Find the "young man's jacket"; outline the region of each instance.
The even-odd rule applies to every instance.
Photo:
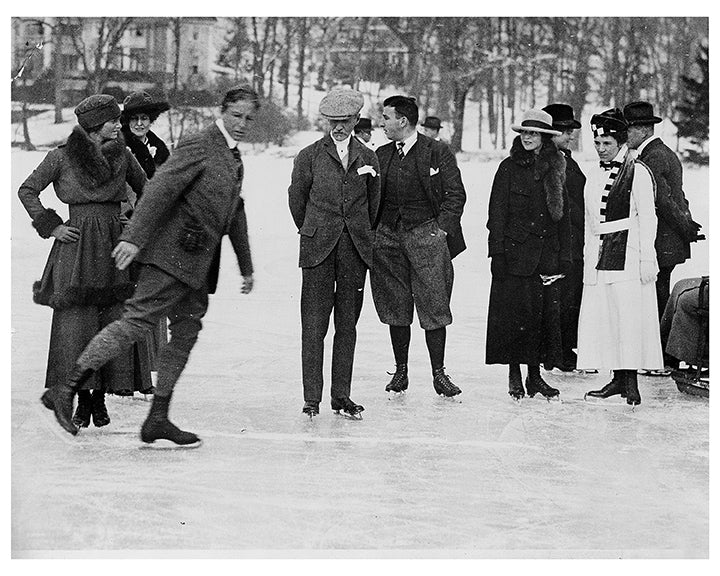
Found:
[[[422,187],[430,203],[439,227],[447,233],[447,240],[451,258],[465,250],[466,246],[461,226],[461,218],[466,200],[466,194],[454,154],[446,143],[432,139],[418,132],[416,144],[412,148],[416,148],[414,156]],[[396,144],[391,142],[378,148],[377,152],[381,174],[385,174],[392,158],[396,151]],[[383,196],[385,193],[385,179],[382,180]]]
[[[368,268],[372,265],[372,247],[374,234],[371,226],[377,214],[380,198],[380,170],[376,154],[353,137],[349,140],[347,171],[343,167],[332,138],[328,135],[300,151],[295,159],[288,196],[290,210],[300,235],[299,266],[303,268],[313,267],[324,261],[336,245],[344,229],[348,231],[355,247]]]
[[[242,181],[239,165],[217,125],[212,124],[199,132],[182,139],[169,159],[161,166],[145,188],[127,229],[120,238],[142,248],[136,260],[143,263],[155,265],[195,289],[201,289],[207,282],[208,292],[213,293],[216,288],[221,238],[225,233],[229,236],[243,276],[252,275],[253,269],[248,239],[246,215],[240,192]]]

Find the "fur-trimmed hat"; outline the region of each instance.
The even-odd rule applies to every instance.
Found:
[[[614,136],[619,133],[627,132],[628,125],[622,111],[618,108],[612,108],[598,114],[593,115],[591,119],[591,126],[594,137],[603,136]]]
[[[78,123],[83,129],[88,130],[101,125],[108,121],[116,119],[121,115],[121,111],[117,102],[113,96],[105,94],[96,94],[88,97],[81,101],[76,107],[74,111],[77,117]]]
[[[148,92],[142,91],[137,91],[128,95],[123,102],[123,109],[122,114],[123,120],[129,120],[130,117],[136,114],[143,113],[147,114],[154,120],[161,113],[171,109],[168,102],[155,100]]]
[[[654,116],[653,106],[649,103],[645,101],[635,101],[626,105],[623,110],[623,114],[628,125],[643,125],[656,124],[662,122],[661,118]]]
[[[558,103],[554,103],[544,107],[542,110],[548,113],[552,116],[552,127],[560,130],[575,129],[581,129],[581,123],[575,119],[573,109],[570,105]]]
[[[348,119],[359,113],[364,104],[364,98],[362,94],[355,90],[347,88],[338,88],[330,91],[321,101],[319,105],[319,111],[321,115],[330,120],[343,120]]]
[[[519,132],[536,132],[554,135],[560,135],[561,131],[554,130],[552,125],[553,121],[552,116],[548,113],[541,110],[531,109],[524,114],[520,124],[511,126],[512,130]]]

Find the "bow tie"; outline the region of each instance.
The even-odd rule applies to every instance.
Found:
[[[620,167],[621,163],[617,161],[613,160],[611,161],[600,161],[600,167],[607,171],[607,170],[611,170],[614,167]]]

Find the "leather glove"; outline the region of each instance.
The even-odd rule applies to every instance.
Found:
[[[491,257],[491,273],[493,277],[498,278],[504,278],[507,274],[507,262],[504,254],[498,254]]]

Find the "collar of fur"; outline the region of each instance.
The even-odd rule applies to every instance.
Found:
[[[558,222],[563,216],[564,203],[563,199],[566,174],[566,163],[565,156],[560,152],[552,141],[543,142],[539,155],[527,150],[523,147],[519,135],[513,141],[510,155],[514,162],[524,167],[533,167],[533,180],[541,180],[546,194],[546,205],[553,221]]]
[[[95,187],[105,184],[117,176],[124,169],[126,160],[125,151],[126,151],[124,139],[120,133],[116,140],[106,142],[100,145],[95,142],[81,126],[77,125],[73,130],[67,141],[66,148],[71,166],[79,180],[86,186]]]

